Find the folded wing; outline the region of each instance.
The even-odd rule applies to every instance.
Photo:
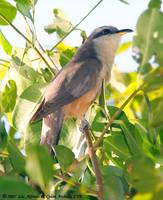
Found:
[[[88,59],[83,62],[79,63],[71,62],[66,66],[60,72],[56,77],[50,84],[46,90],[44,97],[44,98],[38,109],[31,119],[31,122],[38,120],[42,118],[51,113],[56,111],[63,106],[77,99],[88,92],[90,90],[94,87],[98,79],[99,74],[102,67],[101,63],[98,59],[94,58],[95,59]]]

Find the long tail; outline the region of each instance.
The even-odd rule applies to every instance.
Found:
[[[59,109],[54,113],[52,113],[43,118],[42,130],[41,137],[41,142],[39,143],[46,145],[49,149],[50,151],[51,147],[52,146],[58,144],[60,133],[61,128],[63,123],[64,115],[63,108]]]

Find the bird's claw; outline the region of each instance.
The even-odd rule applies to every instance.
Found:
[[[79,129],[81,132],[84,132],[85,129],[90,129],[90,126],[88,121],[84,118],[81,120],[81,123]]]

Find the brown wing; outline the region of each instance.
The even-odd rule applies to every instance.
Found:
[[[87,92],[94,87],[96,83],[98,78],[99,73],[102,68],[101,62],[97,59],[95,58],[93,59],[88,59],[83,62],[79,63],[70,62],[57,76],[51,83],[48,87],[45,93],[45,98],[31,120],[31,122],[34,121],[38,120],[51,113],[56,111],[59,108],[69,103],[85,94]]]

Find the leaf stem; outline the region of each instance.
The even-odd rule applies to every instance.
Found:
[[[20,35],[29,43],[31,44],[34,49],[39,55],[47,66],[50,71],[54,76],[56,72],[55,73],[49,64],[46,60],[45,58],[41,53],[38,48],[34,46],[32,42],[16,27],[4,16],[0,13],[0,18],[2,18],[2,20],[3,20],[7,23]]]
[[[87,18],[96,8],[100,3],[102,3],[103,0],[101,0],[86,14],[73,28],[66,34],[65,35],[62,39],[51,48],[50,51],[53,51],[66,37],[73,31]]]
[[[141,89],[142,91],[142,89],[144,85],[144,83],[141,85],[136,89],[131,94],[121,106],[118,111],[116,111],[110,119],[109,123],[106,125],[103,131],[98,139],[95,144],[94,147],[97,148],[102,141],[105,134],[108,130],[108,129],[112,124],[116,118],[120,115],[122,111],[126,106],[134,97]]]

